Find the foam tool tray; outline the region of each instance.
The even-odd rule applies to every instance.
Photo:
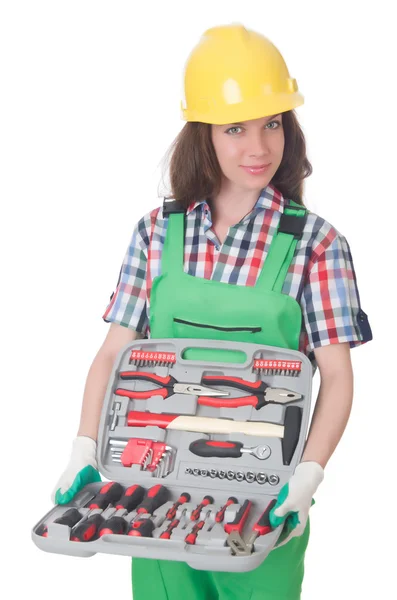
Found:
[[[192,339],[150,339],[131,342],[119,352],[112,370],[104,400],[98,434],[97,454],[98,466],[105,481],[88,485],[66,505],[56,505],[32,529],[32,538],[38,547],[48,552],[87,557],[99,552],[156,559],[184,561],[196,569],[243,572],[256,568],[274,547],[283,527],[271,528],[268,515],[283,485],[289,480],[301,458],[309,425],[312,378],[312,365],[305,355],[297,351],[258,344]],[[187,359],[196,348],[200,360]]]

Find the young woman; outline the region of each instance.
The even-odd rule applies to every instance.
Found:
[[[214,27],[205,33],[187,61],[184,77],[185,97],[181,112],[187,122],[173,144],[170,173],[173,200],[143,216],[135,226],[114,292],[102,318],[111,324],[105,340],[92,363],[85,388],[80,425],[69,465],[54,488],[53,497],[58,503],[67,503],[82,486],[99,478],[95,456],[97,433],[103,399],[114,360],[122,347],[136,338],[194,337],[253,342],[299,350],[310,358],[314,372],[319,367],[321,386],[302,459],[286,486],[281,491],[271,517],[273,525],[285,521],[281,542],[256,570],[245,573],[196,571],[183,562],[132,559],[133,599],[182,599],[297,600],[300,596],[310,525],[308,515],[313,496],[324,477],[324,469],[339,442],[349,418],[353,394],[353,377],[349,349],[373,339],[367,316],[361,308],[352,258],[347,240],[335,227],[303,206],[303,179],[313,172],[306,156],[305,140],[293,109],[304,103],[295,79],[291,78],[281,54],[266,37],[237,25]],[[261,325],[260,333],[230,331],[226,325],[242,323],[248,317],[252,323]],[[214,327],[201,328],[175,322],[174,316],[188,313],[193,322],[211,323]]]

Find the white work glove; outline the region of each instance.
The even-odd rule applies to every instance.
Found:
[[[285,529],[290,530],[287,535],[280,543],[276,544],[275,548],[283,546],[294,537],[302,535],[305,529],[310,508],[314,502],[312,498],[318,487],[324,478],[324,469],[320,464],[314,461],[306,461],[298,464],[293,474],[286,485],[280,490],[278,497],[277,502],[271,511],[269,517],[272,527],[276,527],[286,520]]]
[[[67,467],[61,476],[53,490],[51,496],[53,503],[60,504],[66,504],[86,485],[90,483],[101,481],[97,466],[96,455],[96,450],[97,444],[92,438],[85,436],[77,436],[73,442],[71,456]]]

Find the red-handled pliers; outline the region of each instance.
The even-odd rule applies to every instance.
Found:
[[[300,400],[303,395],[284,388],[273,388],[262,381],[251,382],[241,378],[225,376],[205,376],[201,379],[203,384],[231,387],[251,393],[251,395],[242,397],[218,400],[203,396],[198,399],[198,404],[220,408],[225,407],[238,407],[248,405],[252,405],[258,410],[269,403],[284,404]]]
[[[178,382],[174,377],[170,376],[163,377],[150,373],[135,371],[123,371],[119,373],[121,379],[129,381],[136,380],[152,383],[160,387],[156,389],[147,390],[143,391],[129,390],[118,388],[113,392],[117,395],[135,399],[147,399],[154,396],[159,395],[165,399],[174,394],[179,394],[215,396],[228,396],[229,392],[193,383],[188,383]]]

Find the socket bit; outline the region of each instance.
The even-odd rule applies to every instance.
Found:
[[[233,480],[235,477],[235,472],[232,470],[228,470],[226,474],[227,479],[229,480]]]
[[[243,481],[244,479],[244,473],[240,471],[237,471],[235,475],[235,479],[239,482]]]
[[[268,481],[270,485],[276,485],[278,484],[280,480],[279,476],[272,474],[268,476]]]
[[[256,477],[255,478],[255,473],[251,471],[247,471],[245,475],[245,478],[248,483],[253,483],[255,481]]]
[[[212,469],[209,471],[209,475],[212,479],[213,478],[217,477],[218,471],[216,469]]]
[[[265,473],[261,472],[260,472],[256,474],[256,481],[260,484],[264,484],[267,480],[267,476]]]

